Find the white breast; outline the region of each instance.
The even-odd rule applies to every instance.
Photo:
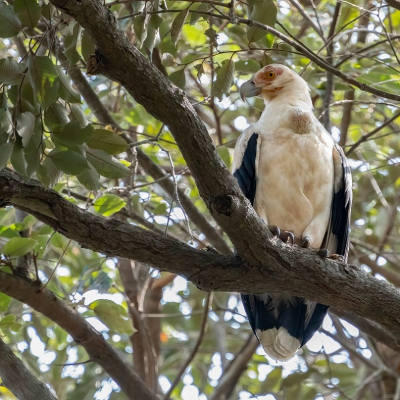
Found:
[[[300,132],[293,120],[293,115],[297,114],[304,118],[304,112],[299,112],[298,107],[278,106],[266,108],[262,116],[255,127],[260,136],[258,145],[259,159],[257,170],[257,188],[254,208],[261,218],[270,225],[276,225],[282,230],[292,230],[297,238],[302,238],[304,230],[318,217],[318,228],[313,230],[313,247],[319,247],[322,242],[328,223],[333,192],[334,171],[332,155],[333,147],[333,140],[311,113],[308,133]]]

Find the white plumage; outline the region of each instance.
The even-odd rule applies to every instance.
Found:
[[[244,132],[237,141],[233,165],[233,172],[241,188],[252,203],[255,210],[265,223],[294,233],[296,244],[317,249],[323,247],[346,258],[348,249],[348,237],[351,196],[351,179],[344,154],[313,114],[313,107],[306,82],[298,75],[283,65],[269,65],[258,72],[253,79],[241,87],[241,94],[245,97],[261,94],[266,102],[265,108],[259,121]],[[287,360],[293,357],[297,350],[308,341],[318,328],[327,311],[327,306],[303,299],[278,295],[263,294],[242,296],[246,311],[253,329],[268,355],[277,360]]]

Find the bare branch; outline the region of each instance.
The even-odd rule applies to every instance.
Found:
[[[30,282],[0,271],[0,291],[28,305],[37,311],[49,318],[70,334],[76,343],[84,347],[88,354],[91,360],[98,363],[122,389],[129,399],[136,400],[158,400],[157,396],[147,388],[130,366],[117,354],[116,350],[111,347],[99,332],[95,331],[93,327],[80,316],[77,311],[68,306],[51,292],[45,288],[42,292],[36,282]]]
[[[39,399],[48,400],[55,400],[57,399],[44,384],[31,374],[21,361],[5,343],[0,337],[0,377],[4,386],[8,388],[19,400],[35,400]]]
[[[195,345],[186,361],[182,365],[177,374],[173,383],[168,391],[164,396],[163,400],[169,400],[172,393],[174,389],[177,385],[181,379],[186,370],[194,358],[197,352],[198,351],[203,340],[207,325],[207,321],[210,308],[212,303],[213,293],[208,293],[206,298],[202,322],[198,338]]]
[[[351,154],[360,144],[366,141],[372,137],[374,135],[390,124],[398,118],[400,117],[400,111],[397,111],[392,117],[388,119],[376,128],[367,134],[363,136],[355,143],[354,143],[346,153],[347,156]]]
[[[378,325],[366,319],[355,316],[344,311],[338,310],[334,308],[330,308],[330,313],[334,314],[338,317],[347,321],[361,330],[365,334],[373,338],[377,341],[382,343],[389,347],[398,353],[400,353],[400,347],[392,337]]]
[[[394,8],[398,10],[400,10],[400,1],[398,0],[385,0],[387,4]]]
[[[346,91],[344,96],[346,103],[344,103],[343,110],[343,114],[340,126],[340,138],[339,145],[343,147],[344,146],[346,145],[348,130],[349,127],[351,122],[351,114],[353,107],[354,101],[353,103],[354,97],[354,90],[350,90]]]
[[[246,371],[248,362],[250,361],[254,353],[258,347],[259,343],[255,335],[251,334],[248,339],[242,347],[228,366],[226,370],[219,380],[219,383],[215,389],[209,400],[224,400],[229,398],[231,394],[242,374]]]
[[[303,17],[306,21],[307,20],[310,25],[325,42],[322,29],[314,22],[314,21],[304,8],[297,0],[289,0],[292,5],[296,8]]]

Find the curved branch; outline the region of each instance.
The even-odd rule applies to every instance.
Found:
[[[46,189],[33,180],[26,180],[3,169],[0,173],[0,205],[11,205],[30,213],[59,232],[76,241],[82,246],[104,254],[137,260],[144,263],[150,264],[159,269],[184,276],[201,289],[208,291],[225,291],[247,293],[283,293],[310,299],[376,322],[389,332],[395,340],[400,342],[400,293],[391,285],[375,278],[354,266],[321,259],[316,252],[285,244],[279,240],[265,238],[262,242],[250,230],[247,234],[254,239],[253,248],[246,253],[254,255],[254,262],[243,260],[238,257],[221,255],[214,251],[200,251],[178,241],[127,223],[95,216],[64,199],[54,190]],[[10,295],[31,305],[23,290]],[[65,321],[58,314],[51,316],[37,308],[67,330],[64,326]],[[0,290],[9,294],[4,288],[4,283],[0,278]],[[106,363],[105,369],[111,374]]]
[[[42,289],[36,283],[25,280],[0,271],[0,291],[28,305],[37,311],[49,318],[70,334],[76,343],[84,347],[89,356],[91,361],[97,362],[110,376],[120,387],[130,400],[158,400],[157,396],[147,388],[130,366],[118,355],[115,349],[111,347],[99,332],[95,331],[93,327],[80,316],[77,311],[68,306],[51,292],[46,289]]]
[[[20,400],[35,400],[39,399],[44,400],[56,400],[58,397],[53,396],[47,387],[34,376],[29,371],[9,347],[5,344],[0,337],[0,377],[4,386],[8,389]]]
[[[211,252],[199,251],[179,242],[128,224],[93,216],[61,198],[59,194],[51,190],[47,190],[32,181],[26,181],[5,171],[0,173],[0,198],[4,198],[6,203],[29,212],[61,233],[90,249],[111,255],[134,259],[151,264],[160,269],[185,276],[201,289],[209,291],[234,291],[244,293],[283,293],[310,299],[376,321],[400,342],[400,294],[391,285],[378,280],[353,266],[322,260],[315,252],[284,244],[274,239],[243,195],[233,176],[229,173],[218,154],[204,125],[183,92],[168,81],[129,41],[119,28],[114,16],[102,3],[95,0],[52,0],[53,4],[75,18],[87,31],[98,48],[96,57],[92,57],[88,69],[93,73],[102,73],[122,84],[128,91],[149,113],[169,127],[193,175],[200,193],[212,215],[229,236],[236,248],[240,257],[224,256]],[[277,30],[249,21],[256,26],[282,36]],[[342,78],[340,71],[334,70],[337,75]]]

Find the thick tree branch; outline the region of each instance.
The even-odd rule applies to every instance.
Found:
[[[35,400],[39,399],[44,400],[56,400],[58,397],[53,396],[47,387],[29,372],[22,362],[6,344],[0,339],[0,377],[4,386],[8,389],[20,400]]]
[[[207,219],[196,207],[189,198],[185,195],[184,191],[178,188],[178,193],[180,201],[191,222],[197,226],[201,232],[205,235],[207,239],[217,250],[223,254],[230,254],[231,250],[225,241],[213,226],[209,223]],[[68,74],[72,79],[92,111],[100,122],[118,127],[118,125],[111,115],[108,110],[101,102],[99,98],[84,76],[79,68],[74,67],[68,70]],[[136,148],[138,160],[143,169],[155,180],[158,180],[158,183],[161,187],[171,198],[174,197],[175,189],[172,179],[163,179],[166,175],[165,171],[155,163],[140,148]],[[122,135],[129,144],[133,142],[127,134]]]
[[[129,398],[133,400],[158,400],[157,396],[147,388],[130,366],[126,363],[98,332],[73,309],[67,306],[66,304],[47,289],[43,290],[36,284],[0,271],[0,291],[28,305],[37,311],[49,318],[70,334],[76,343],[84,347],[89,356],[91,361],[96,362],[101,366],[120,387]]]
[[[400,10],[400,1],[398,0],[386,0],[386,3],[392,7],[398,10]]]
[[[95,216],[64,199],[55,191],[43,188],[40,184],[32,180],[26,180],[5,170],[0,173],[0,205],[12,205],[30,213],[56,230],[83,246],[110,256],[117,256],[136,260],[150,264],[160,269],[181,275],[190,280],[201,289],[209,291],[226,291],[246,293],[284,293],[310,299],[376,322],[389,332],[396,341],[400,341],[400,294],[391,284],[378,280],[354,266],[337,263],[327,260],[322,260],[315,252],[295,246],[286,245],[279,240],[265,238],[261,245],[256,237],[254,245],[260,253],[259,260],[252,263],[233,256],[223,256],[215,252],[197,250],[172,238],[166,237],[120,221]],[[11,296],[27,303],[32,304],[20,293],[13,292]],[[38,309],[58,323],[60,319],[58,315],[53,317]],[[4,290],[0,282],[0,291],[11,294]]]

